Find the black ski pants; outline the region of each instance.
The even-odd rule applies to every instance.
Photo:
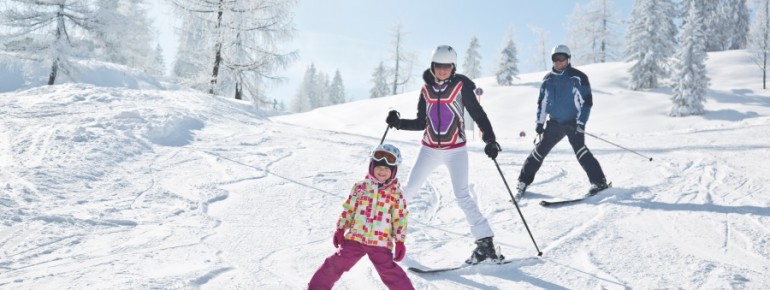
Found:
[[[561,124],[549,119],[546,125],[541,142],[539,142],[527,158],[521,170],[518,180],[528,185],[532,183],[545,158],[554,146],[566,136],[567,137],[580,164],[587,175],[591,184],[601,184],[606,183],[605,176],[599,163],[593,155],[585,145],[585,134],[576,132],[575,122]]]

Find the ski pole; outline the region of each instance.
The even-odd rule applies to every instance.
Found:
[[[390,126],[387,126],[385,131],[383,135],[381,140],[380,145],[382,145],[387,134],[389,130]]]
[[[604,139],[594,135],[587,132],[584,132],[585,134],[590,136],[608,143],[618,147],[636,154],[646,159],[649,159],[650,162],[654,160],[653,159],[652,157],[648,157],[639,153],[635,151],[624,147]]]
[[[531,239],[535,247],[538,252],[538,256],[542,256],[543,253],[540,251],[530,230],[519,207],[505,178],[496,159],[493,159],[494,162],[497,169],[500,174],[512,200],[522,220],[525,227],[528,232]]]

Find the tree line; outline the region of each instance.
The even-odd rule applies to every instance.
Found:
[[[753,20],[746,0],[635,0],[630,18],[621,20],[611,0],[592,0],[585,4],[576,4],[566,23],[568,37],[564,42],[573,50],[573,65],[618,61],[632,62],[628,87],[633,90],[656,88],[665,83],[673,88],[671,116],[682,116],[703,113],[702,105],[709,83],[705,69],[706,52],[739,49],[750,51],[763,75],[763,87],[766,88],[767,63],[770,52],[770,8],[767,0],[755,0]],[[172,4],[180,38],[170,77],[176,82],[204,92],[253,101],[259,107],[286,107],[265,95],[266,87],[284,80],[280,75],[298,56],[297,50],[283,50],[279,45],[292,39],[294,31],[291,15],[297,0],[165,0]],[[49,66],[48,84],[54,84],[60,74],[73,75],[76,69],[73,60],[92,59],[124,65],[161,77],[166,70],[161,47],[157,44],[147,12],[147,0],[59,0],[53,1],[7,0],[0,9],[0,50]],[[398,24],[393,32],[388,59],[382,59],[372,72],[370,98],[399,94],[412,80],[415,56],[404,45],[404,28]],[[340,71],[336,70],[332,78],[312,65],[307,70],[292,106],[292,111],[299,112],[347,101]],[[517,47],[511,27],[499,52],[497,65],[493,73],[499,85],[512,86],[519,73]],[[479,40],[474,35],[470,40],[461,71],[473,79],[484,76]],[[530,30],[536,35],[534,60],[546,70],[550,68],[550,49],[554,44],[544,29],[530,25]],[[625,37],[620,36],[625,27]]]

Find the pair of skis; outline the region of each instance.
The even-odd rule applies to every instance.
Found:
[[[525,258],[523,259],[506,259],[499,261],[493,261],[476,264],[469,264],[465,263],[461,265],[441,268],[431,268],[409,267],[408,270],[420,274],[428,274],[445,272],[458,270],[479,265],[503,265],[535,258]],[[541,201],[539,205],[546,207],[553,207],[577,203],[585,200],[597,194],[602,191],[612,187],[612,183],[608,183],[608,187],[585,195],[579,198],[566,200],[554,201]]]
[[[461,265],[449,267],[439,268],[427,268],[413,267],[409,267],[408,270],[415,273],[424,274],[428,274],[445,272],[452,271],[478,266],[484,266],[488,265],[492,266],[497,265],[502,265],[529,260],[533,260],[537,258],[525,258],[523,259],[506,259],[499,261],[494,261],[484,262],[476,264],[471,264],[465,263]]]
[[[607,188],[604,188],[592,193],[588,193],[583,196],[582,197],[573,199],[556,201],[549,201],[543,200],[539,203],[541,206],[548,207],[552,207],[572,204],[580,202],[585,200],[597,194],[602,191],[612,187],[612,183],[610,181]]]

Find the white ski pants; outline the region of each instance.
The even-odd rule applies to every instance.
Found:
[[[488,237],[492,237],[494,235],[486,218],[482,215],[476,202],[470,195],[468,180],[468,152],[465,146],[459,148],[443,150],[435,149],[422,145],[415,161],[404,188],[404,193],[408,202],[414,194],[418,192],[432,171],[442,164],[447,166],[452,184],[455,197],[458,204],[465,214],[467,221],[470,226],[472,235],[477,239]]]

